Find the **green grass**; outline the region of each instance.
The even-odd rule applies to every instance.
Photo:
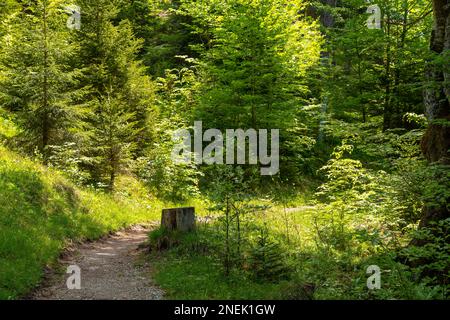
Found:
[[[161,256],[153,256],[152,260],[155,266],[154,279],[166,292],[166,298],[171,299],[205,300],[212,299],[219,299],[224,300],[231,299],[235,300],[240,299],[276,299],[281,284],[259,283],[253,281],[240,272],[234,272],[228,277],[224,277],[222,267],[217,264],[215,260],[209,256],[195,255],[191,257],[178,257],[174,254],[168,254]]]
[[[57,172],[0,147],[0,299],[13,299],[24,295],[39,283],[43,273],[44,267],[53,263],[69,241],[79,241],[98,238],[108,233],[136,223],[159,219],[162,204],[149,196],[145,188],[133,178],[123,177],[119,180],[116,194],[112,196],[93,190],[77,188]]]
[[[286,213],[281,207],[275,205],[264,213],[256,213],[246,217],[251,226],[264,225],[268,228],[271,235],[280,245],[283,257],[292,268],[288,279],[275,282],[255,278],[248,260],[251,244],[255,239],[255,234],[249,231],[245,235],[247,244],[243,246],[242,264],[234,268],[228,278],[224,274],[224,270],[220,260],[220,252],[223,252],[223,236],[220,231],[220,224],[200,225],[197,232],[186,235],[175,234],[171,236],[172,247],[167,251],[158,252],[153,244],[167,234],[158,229],[150,234],[149,241],[153,253],[148,257],[154,267],[153,278],[167,293],[167,299],[296,299],[338,300],[345,299],[356,300],[379,299],[445,299],[444,288],[428,287],[421,283],[416,282],[412,270],[398,261],[395,256],[395,249],[372,243],[372,236],[363,234],[359,235],[345,231],[330,238],[333,244],[337,240],[337,245],[326,244],[317,237],[315,219],[324,209],[319,206],[307,206],[298,202],[299,210],[290,210]],[[366,282],[368,277],[366,270],[369,265],[378,265],[382,271],[381,277],[382,285],[380,290],[368,290]],[[346,225],[365,225],[369,228],[378,221],[372,221],[365,214],[349,216]],[[322,227],[330,222],[321,221]],[[314,286],[313,293],[307,291]]]
[[[179,300],[184,299],[193,300],[226,299],[239,300],[280,299],[290,285],[290,281],[283,280],[278,282],[264,281],[254,277],[247,263],[242,269],[234,268],[228,277],[224,275],[223,267],[218,258],[221,246],[218,223],[209,225],[199,224],[196,232],[184,235],[176,233],[170,235],[172,242],[176,244],[167,251],[157,252],[155,244],[159,238],[165,237],[166,233],[159,229],[150,233],[149,242],[153,252],[149,258],[154,267],[153,280],[166,291],[166,298]],[[290,244],[300,244],[299,234],[302,234],[302,241],[306,241],[310,244],[312,225],[313,211],[307,209],[289,213]],[[275,237],[285,242],[287,238],[285,231],[285,222],[282,217],[282,208],[276,206],[262,214],[262,213],[249,216],[247,222],[260,225],[266,223]],[[197,204],[196,210],[200,212],[206,212],[205,207],[206,203]]]

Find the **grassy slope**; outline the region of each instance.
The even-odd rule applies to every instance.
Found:
[[[68,241],[98,238],[107,233],[135,223],[157,219],[162,205],[150,199],[145,189],[138,182],[131,178],[123,178],[119,183],[119,193],[112,197],[93,190],[83,190],[76,187],[55,171],[18,155],[0,146],[0,299],[12,299],[26,293],[40,281],[44,267],[54,262]]]

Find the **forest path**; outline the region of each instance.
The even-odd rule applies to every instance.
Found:
[[[163,291],[152,284],[150,276],[150,265],[140,258],[142,251],[139,247],[146,239],[149,231],[148,226],[137,226],[114,234],[98,241],[82,244],[76,247],[60,259],[60,263],[63,269],[62,273],[50,272],[47,276],[42,287],[32,294],[31,299],[42,300],[158,300],[163,298]],[[64,273],[69,265],[77,265],[81,270],[81,289],[68,290],[66,282],[71,275]]]

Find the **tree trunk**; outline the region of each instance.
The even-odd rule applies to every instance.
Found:
[[[161,226],[167,230],[172,231],[178,230],[179,231],[186,232],[191,231],[195,229],[195,208],[191,207],[187,207],[184,208],[163,209],[162,213]]]
[[[332,13],[326,10],[319,10],[313,3],[308,6],[306,11],[307,15],[312,17],[315,18],[319,18],[319,19],[321,23],[325,28],[329,28],[333,27],[335,22]],[[319,0],[320,3],[331,7],[336,7],[338,2],[337,0]]]
[[[430,123],[421,143],[423,154],[430,163],[438,163],[446,165],[450,165],[449,147],[450,149],[450,128],[449,124],[450,118],[450,73],[449,60],[450,38],[450,0],[433,0],[434,24],[431,40],[430,49],[441,62],[437,64],[435,59],[429,62],[426,68],[427,87],[424,91],[424,102],[427,116]],[[420,224],[421,228],[429,226],[431,222],[436,221],[450,217],[447,207],[445,205],[439,208],[433,207],[425,207]]]
[[[391,129],[395,127],[392,120],[395,114],[395,112],[392,107],[391,90],[391,65],[392,61],[391,40],[391,18],[390,11],[387,11],[386,27],[387,43],[385,52],[386,56],[385,69],[385,97],[383,115],[383,130]]]
[[[41,152],[43,156],[44,163],[47,164],[48,158],[48,152],[47,148],[49,143],[49,129],[50,125],[49,114],[49,100],[48,93],[49,89],[48,78],[49,67],[48,46],[48,40],[47,7],[47,3],[48,2],[44,1],[43,6],[43,32],[44,60],[43,89],[42,122],[42,148]]]

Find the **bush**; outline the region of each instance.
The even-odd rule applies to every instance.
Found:
[[[420,245],[411,245],[402,250],[402,254],[407,260],[409,264],[413,266],[413,270],[417,275],[421,277],[426,284],[434,286],[441,286],[448,296],[450,289],[450,218],[447,219],[436,222],[431,222],[429,227],[422,228],[414,232],[414,239],[422,244]]]
[[[160,198],[171,201],[180,202],[196,197],[199,193],[198,188],[198,178],[201,175],[194,164],[176,164],[171,157],[172,143],[155,146],[155,148],[147,156],[137,159],[134,164],[134,171],[140,179],[144,181],[149,188]]]

